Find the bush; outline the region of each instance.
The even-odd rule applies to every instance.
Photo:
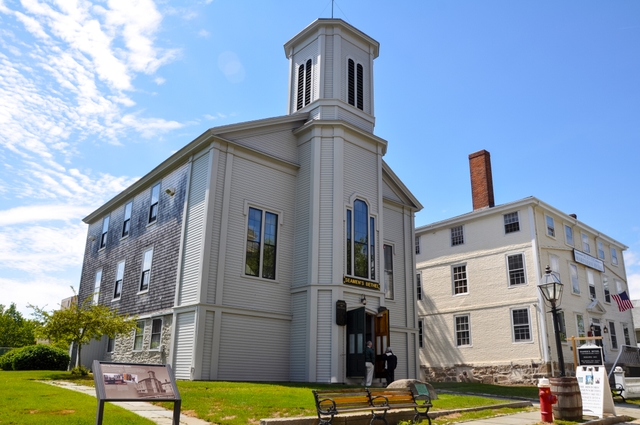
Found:
[[[90,372],[91,371],[87,368],[81,365],[71,369],[71,375],[84,376],[88,376]]]
[[[15,355],[22,349],[18,348],[17,349],[13,349],[0,356],[0,369],[5,370],[13,370],[13,360],[15,356]]]
[[[69,355],[63,350],[45,345],[40,344],[16,349],[11,351],[0,358],[0,366],[4,370],[67,370],[70,359]],[[10,356],[9,361],[5,360],[5,356]],[[10,362],[10,366],[5,365]]]

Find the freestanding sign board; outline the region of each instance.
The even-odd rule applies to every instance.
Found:
[[[103,416],[105,401],[170,401],[174,403],[173,425],[179,425],[181,400],[170,365],[102,362],[94,359],[93,366],[93,371],[96,393],[98,400],[98,409],[96,419],[96,425],[101,425]]]
[[[590,416],[595,416],[602,418],[604,413],[610,413],[615,415],[615,410],[607,376],[604,366],[602,348],[591,344],[587,344],[577,348],[578,354],[578,363],[576,374],[581,394],[583,410],[583,415]]]

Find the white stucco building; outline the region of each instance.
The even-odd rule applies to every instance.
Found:
[[[283,46],[289,63],[288,115],[209,129],[85,219],[89,226],[80,295],[140,317],[141,330],[104,343],[101,359],[122,362],[171,363],[178,379],[333,382],[360,382],[364,372],[364,343],[372,339],[379,354],[390,344],[398,358],[397,378],[416,378],[419,372],[414,249],[414,215],[422,207],[383,160],[389,143],[374,135],[373,65],[380,47],[376,41],[340,19],[317,19]]]
[[[626,246],[578,219],[575,215],[565,213],[534,197],[494,206],[489,152],[481,151],[470,155],[470,163],[474,210],[466,214],[417,228],[416,233],[417,281],[421,288],[418,304],[419,325],[422,333],[420,360],[424,376],[429,380],[477,379],[487,382],[529,382],[557,368],[557,355],[551,315],[543,303],[537,286],[547,265],[559,274],[564,290],[560,306],[565,329],[564,336],[586,336],[593,324],[593,334],[604,336],[603,343],[606,363],[614,362],[621,344],[636,345],[631,309],[621,313],[612,295],[628,290],[623,255]],[[567,372],[574,373],[573,353],[567,341],[561,343]]]

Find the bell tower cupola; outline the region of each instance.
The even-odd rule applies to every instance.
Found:
[[[294,114],[299,111],[309,112],[311,120],[344,120],[368,132],[373,132],[375,122],[373,88],[373,62],[379,53],[379,43],[354,27],[339,19],[317,19],[285,44],[285,53],[290,62],[288,114]]]

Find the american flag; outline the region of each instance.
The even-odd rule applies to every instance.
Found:
[[[617,303],[618,305],[619,311],[623,312],[629,309],[633,308],[633,306],[625,290],[620,293],[618,294],[612,294],[612,296]]]

